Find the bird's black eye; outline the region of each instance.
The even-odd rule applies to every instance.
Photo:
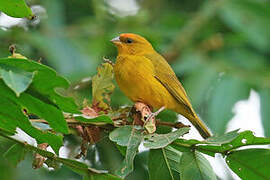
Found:
[[[129,38],[126,40],[126,44],[127,43],[129,44],[133,42],[133,40]]]

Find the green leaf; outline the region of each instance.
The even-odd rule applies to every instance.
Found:
[[[94,118],[86,118],[82,116],[77,116],[74,118],[78,121],[83,122],[100,123],[104,123],[113,124],[113,123],[112,119],[108,116],[104,115],[99,116]]]
[[[216,176],[210,164],[206,158],[201,154],[195,150],[196,151],[184,152],[183,153],[179,164],[180,168],[180,172],[181,170],[180,176],[181,180],[188,180],[192,179],[201,180],[216,180]]]
[[[44,119],[49,123],[50,127],[54,129],[56,132],[60,132],[66,134],[68,133],[68,128],[67,124],[65,120],[62,112],[54,106],[49,104],[47,104],[40,100],[34,97],[27,93],[23,93],[19,99],[19,103],[26,108],[29,113],[32,113]]]
[[[232,150],[236,149],[243,146],[252,145],[261,145],[270,144],[270,138],[268,138],[258,137],[254,136],[253,132],[249,131],[246,131],[239,133],[239,135],[230,142],[222,144],[222,145],[211,144],[207,145],[199,145],[198,143],[197,148],[198,150],[208,154],[209,155],[214,156],[216,152],[217,153],[225,153]]]
[[[265,136],[270,137],[270,108],[269,110],[270,104],[270,90],[268,90],[264,89],[259,92],[260,96],[260,100],[261,106],[260,105],[261,113],[262,123],[264,128]]]
[[[113,91],[115,87],[113,83],[113,68],[111,64],[107,63],[103,63],[102,66],[98,67],[98,74],[93,77],[92,80],[92,90],[93,104],[103,109],[108,109],[109,107],[110,99],[110,95]]]
[[[160,148],[162,149],[151,149],[149,153],[148,167],[149,171],[149,180],[155,180],[159,179],[166,180],[174,180],[174,178],[171,166],[170,166],[168,158],[166,153],[165,152],[164,148]]]
[[[128,146],[129,140],[131,136],[131,133],[133,129],[133,126],[128,126],[130,125],[126,126],[120,127],[112,131],[109,135],[109,139],[112,141],[117,143],[118,145],[123,146]]]
[[[58,158],[57,160],[67,167],[71,169],[73,171],[79,174],[87,174],[88,172],[88,166],[85,164],[81,162],[75,160],[62,158]]]
[[[229,166],[241,179],[250,180],[255,180],[253,179],[259,180],[263,180],[270,179],[269,166],[270,168],[270,150],[268,149],[246,149],[244,150],[234,151],[229,154],[226,158],[226,161]]]
[[[126,129],[125,127],[119,128],[110,133],[110,136],[109,136],[111,140],[122,146],[127,146],[125,158],[122,163],[121,165],[115,173],[116,175],[121,177],[123,178],[133,171],[133,162],[138,150],[138,148],[143,138],[142,132],[134,128],[136,127],[132,126],[126,126]],[[124,130],[124,133],[121,132],[121,130]]]
[[[27,89],[32,81],[34,76],[34,72],[27,72],[19,69],[9,68],[1,68],[0,66],[0,75],[7,86],[13,90],[16,94],[18,96]]]
[[[169,133],[167,134],[151,134],[144,136],[144,137],[146,141],[143,145],[147,148],[152,149],[157,149],[165,147],[171,143],[179,137],[184,135],[185,134],[189,132],[190,128],[181,128],[177,130]]]
[[[173,170],[179,173],[181,173],[179,163],[180,163],[181,155],[182,157],[182,152],[180,152],[180,151],[176,149],[171,146],[166,146],[168,147],[164,148],[166,156],[168,159],[169,165],[171,168]]]
[[[29,91],[31,95],[36,96],[44,101],[46,101],[46,103],[55,104],[55,106],[65,112],[74,113],[80,114],[80,111],[79,111],[77,106],[74,101],[70,98],[62,96],[61,96],[54,90],[57,88],[66,88],[69,86],[69,82],[64,78],[58,75],[54,70],[49,67],[33,61],[26,59],[2,58],[4,59],[0,59],[0,68],[7,67],[11,69],[20,69],[20,70],[32,73],[36,72],[33,80],[28,90]]]
[[[249,131],[245,131],[240,133],[236,132],[239,130],[235,130],[227,133],[223,135],[217,136],[206,140],[200,141],[193,139],[188,140],[182,139],[178,139],[176,140],[172,143],[173,147],[188,148],[193,147],[195,146],[197,150],[202,152],[211,156],[215,156],[215,153],[221,153],[223,154],[236,149],[243,146],[254,145],[263,145],[270,144],[270,138],[258,137],[254,136],[253,132]]]
[[[4,156],[13,167],[16,167],[20,161],[22,161],[24,159],[27,152],[27,150],[23,145],[19,144],[15,143],[17,144],[12,145],[5,153]]]
[[[62,145],[62,136],[58,136],[54,134],[48,132],[44,132],[37,129],[32,126],[28,119],[23,113],[20,106],[12,99],[10,99],[0,94],[0,128],[4,129],[5,130],[14,132],[16,127],[20,128],[25,132],[32,137],[36,139],[38,144],[44,143],[48,143],[53,149],[57,155],[59,150]],[[1,80],[0,83],[1,85]],[[9,90],[7,87],[6,88]]]
[[[206,142],[212,144],[219,144],[219,145],[231,142],[233,140],[239,135],[238,131],[240,130],[238,128],[237,130],[231,131],[222,135],[213,136],[207,139]]]
[[[0,10],[6,14],[13,17],[21,18],[25,17],[29,19],[33,19],[34,16],[31,10],[27,5],[24,0],[1,0],[0,3]]]
[[[193,139],[185,140],[187,139],[181,139],[181,138],[174,141],[174,144],[178,144],[186,147],[190,147],[197,144],[214,145],[220,145],[224,144],[229,143],[239,136],[239,132],[238,134],[239,129],[236,130],[232,131],[231,131],[225,134],[221,135],[213,136],[205,140],[201,141],[200,141]]]
[[[2,94],[2,96],[12,99],[15,102],[21,106],[22,107],[17,107],[21,109],[23,108],[27,109],[28,113],[32,113],[40,117],[45,119],[53,129],[57,131],[57,132],[68,133],[68,128],[62,112],[56,107],[49,103],[42,101],[44,99],[39,99],[34,96],[31,95],[27,92],[21,94],[20,97],[16,97],[14,93],[13,93],[7,88],[6,88],[4,84],[0,80],[0,90],[6,93]]]
[[[265,1],[243,0],[235,0],[233,1],[226,1],[223,6],[221,6],[220,16],[224,19],[225,23],[227,23],[232,29],[245,35],[248,40],[255,48],[259,48],[267,51],[270,44],[270,36],[269,32],[270,30],[270,26],[268,22],[270,17],[270,7],[269,2]]]
[[[213,94],[210,101],[209,109],[207,121],[209,126],[211,127],[209,128],[216,131],[214,132],[218,134],[222,134],[225,132],[226,126],[228,122],[233,116],[232,109],[235,103],[240,100],[245,99],[247,99],[249,95],[250,89],[246,84],[239,79],[228,76],[225,76],[217,85],[213,92]]]
[[[79,174],[84,175],[84,179],[103,180],[103,179],[114,180],[119,180],[120,178],[110,174],[107,173],[109,172],[102,170],[98,170],[87,166],[86,164],[75,160],[62,158],[57,158],[57,160],[67,167],[71,169],[73,171]]]

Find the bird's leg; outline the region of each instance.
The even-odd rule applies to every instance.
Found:
[[[161,107],[159,110],[153,113],[152,112],[148,115],[146,120],[145,121],[143,126],[147,131],[149,133],[154,133],[156,130],[156,122],[155,118],[161,111],[165,109],[165,107]]]
[[[149,120],[150,121],[151,118],[154,118],[161,112],[166,108],[164,106],[162,107],[155,112],[154,113],[150,113],[145,121],[146,124]]]

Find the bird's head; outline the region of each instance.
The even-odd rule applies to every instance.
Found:
[[[124,33],[110,41],[117,47],[118,51],[119,54],[138,55],[143,55],[152,51],[153,51],[153,47],[152,46],[146,39],[139,35],[130,33]]]

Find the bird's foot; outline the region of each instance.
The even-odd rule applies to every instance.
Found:
[[[135,117],[134,119],[134,123],[137,125],[140,125],[144,127],[148,133],[154,133],[156,130],[156,123],[155,116],[157,116],[164,108],[165,107],[160,108],[157,112],[153,113],[152,112],[151,107],[150,107],[144,103],[140,102],[136,102],[134,105],[135,110],[140,114],[138,118]]]
[[[156,122],[155,118],[159,113],[165,109],[165,107],[161,107],[159,110],[153,113],[152,112],[149,114],[144,122],[144,123],[143,127],[149,132],[147,133],[154,133],[156,130]]]
[[[151,113],[148,115],[146,120],[145,121],[146,124],[151,118],[154,118],[161,112],[166,108],[164,106],[162,107],[155,112]]]

